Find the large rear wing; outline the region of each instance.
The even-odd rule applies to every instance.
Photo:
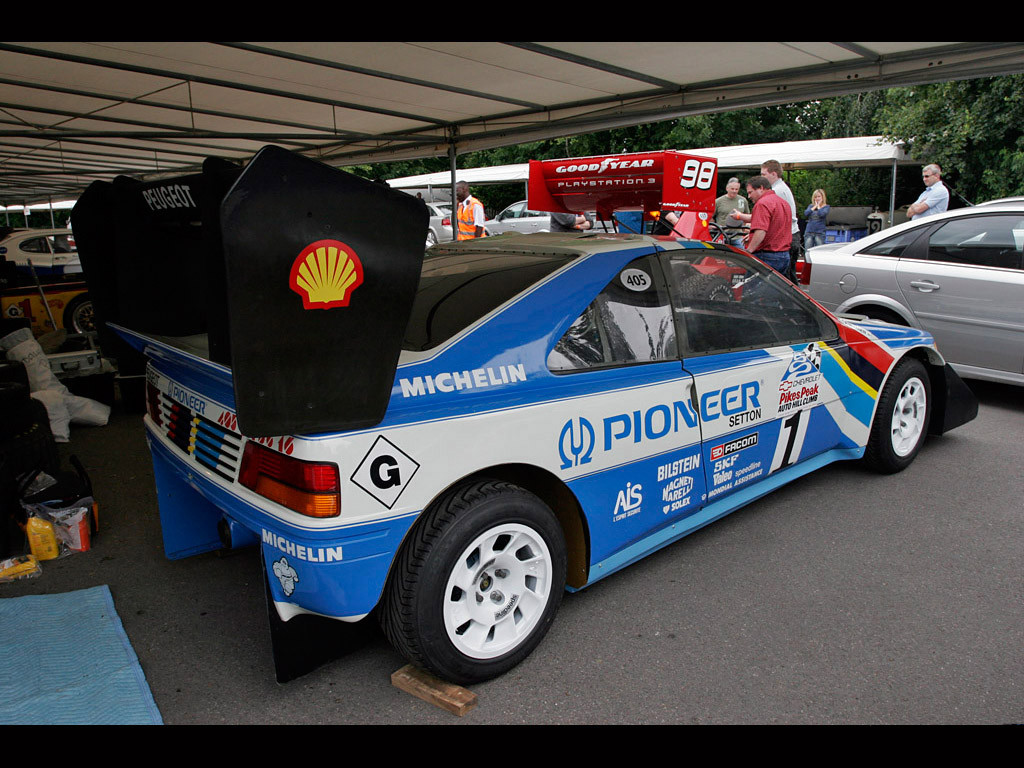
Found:
[[[681,218],[675,229],[680,236],[709,240],[708,225],[714,214],[717,184],[717,163],[715,159],[667,150],[663,151],[530,162],[528,189],[528,206],[531,210],[574,213],[596,210],[602,220],[611,220],[615,210],[636,209],[643,211],[643,220],[656,219],[662,211],[675,213]]]
[[[199,174],[145,183],[124,177],[90,185],[71,213],[75,237],[98,320],[128,328],[144,336],[179,337],[207,334],[210,360],[231,367],[239,428],[249,436],[315,433],[373,426],[383,418],[390,396],[402,340],[419,280],[429,212],[420,200],[275,147],[266,147],[243,169],[210,158]]]

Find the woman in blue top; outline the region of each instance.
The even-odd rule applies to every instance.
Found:
[[[804,237],[804,246],[806,250],[825,243],[826,221],[830,207],[827,203],[826,192],[822,189],[816,189],[812,195],[812,203],[806,209],[804,215],[807,221]]]

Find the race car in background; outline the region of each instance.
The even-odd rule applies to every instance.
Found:
[[[187,252],[206,256],[175,267],[223,291],[223,303],[191,303],[179,293],[168,317],[146,306],[97,302],[97,312],[148,358],[146,429],[153,458],[166,553],[173,558],[245,543],[261,547],[279,680],[301,674],[313,651],[308,635],[287,635],[287,625],[314,617],[326,625],[377,618],[394,646],[415,663],[452,682],[471,683],[505,673],[535,650],[552,623],[564,589],[579,590],[819,467],[840,460],[863,460],[881,472],[898,472],[915,459],[926,439],[974,418],[978,405],[924,331],[833,317],[769,267],[730,245],[641,235],[571,234],[512,235],[439,245],[423,260],[426,211],[408,196],[271,147],[263,149],[243,172],[208,166],[201,175],[144,184],[92,185],[72,214],[87,276],[151,268],[154,281]],[[680,152],[554,162],[531,180],[531,208],[609,211],[620,204],[680,210],[698,235],[714,197],[713,169]],[[159,227],[167,251],[121,261],[113,245],[115,229]],[[198,234],[197,220],[219,236],[188,252],[179,243]],[[111,210],[135,210],[133,218],[110,221]],[[223,200],[203,211],[189,202]]]
[[[72,333],[84,333],[95,330],[92,319],[92,308],[72,232],[67,229],[14,229],[0,226],[0,316],[10,319],[27,319],[36,336],[62,328]],[[43,295],[49,308],[43,304]]]

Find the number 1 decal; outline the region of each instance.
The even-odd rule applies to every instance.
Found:
[[[810,410],[798,410],[781,421],[779,438],[770,469],[770,473],[777,471],[797,462],[805,439],[809,417]]]

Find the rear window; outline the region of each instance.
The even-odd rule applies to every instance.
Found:
[[[427,350],[444,342],[565,264],[568,257],[547,255],[458,253],[450,255],[432,256],[424,260],[420,283],[403,343],[403,349],[411,351]]]

